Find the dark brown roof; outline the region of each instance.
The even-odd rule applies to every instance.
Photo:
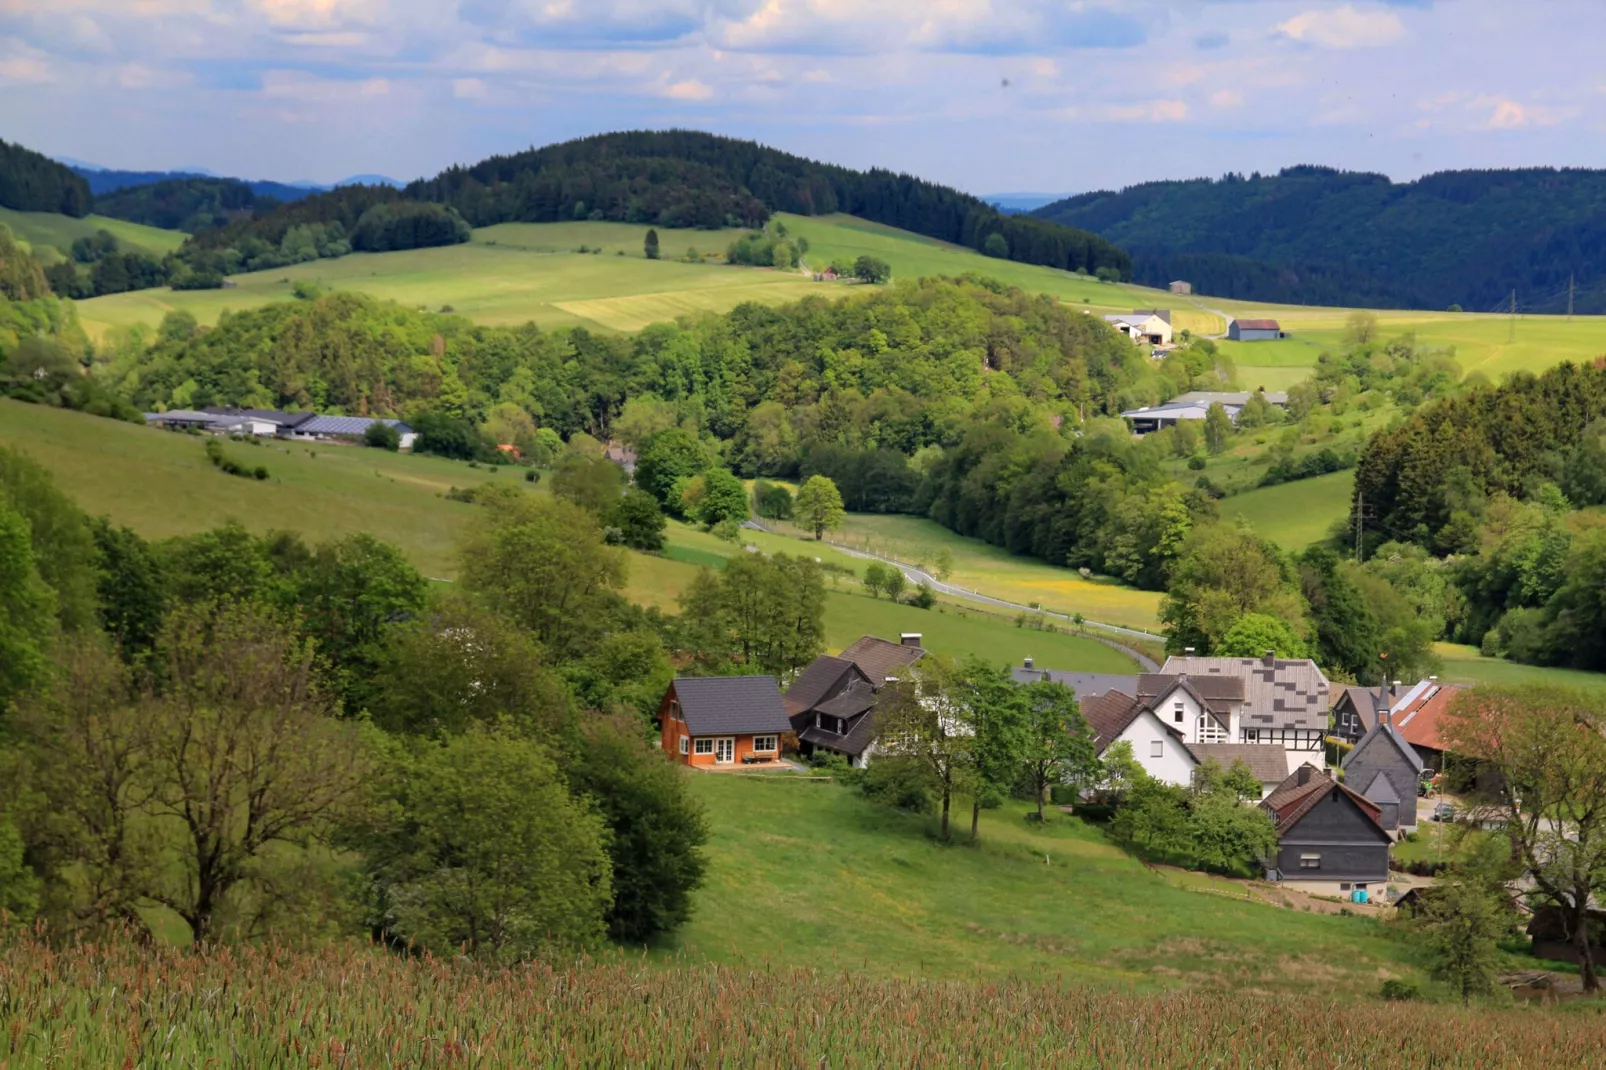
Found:
[[[1191,744],[1189,749],[1201,763],[1207,760],[1215,760],[1224,768],[1230,768],[1235,761],[1242,761],[1262,784],[1282,782],[1288,775],[1288,751],[1280,744],[1231,743]]]
[[[844,676],[851,674],[854,666],[851,661],[827,655],[822,655],[815,658],[794,681],[783,697],[789,716],[813,708],[816,704],[839,689]]]
[[[924,648],[907,646],[866,634],[841,652],[840,658],[854,663],[868,678],[875,687],[880,688],[888,677],[894,677],[925,654]]]
[[[762,733],[784,733],[792,730],[775,678],[767,676],[677,678],[671,685],[679,702],[681,714],[692,736],[728,735]]]
[[[1358,793],[1335,781],[1319,770],[1307,763],[1289,775],[1260,805],[1272,815],[1279,836],[1285,835],[1320,801],[1336,791],[1344,793],[1380,828],[1381,809]],[[1299,782],[1302,775],[1306,777],[1304,783]]]
[[[1231,707],[1245,700],[1244,685],[1241,677],[1212,675],[1192,676],[1185,673],[1173,674],[1150,673],[1140,675],[1138,679],[1138,697],[1146,699],[1163,696],[1178,684],[1186,685],[1202,703],[1213,712],[1230,712]]]
[[[1090,698],[1081,704],[1081,712],[1093,732],[1096,751],[1101,752],[1146,708],[1137,699],[1121,692],[1113,690]]]

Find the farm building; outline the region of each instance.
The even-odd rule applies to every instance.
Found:
[[[1136,310],[1129,314],[1108,314],[1103,317],[1106,322],[1128,336],[1136,343],[1146,343],[1154,345],[1169,345],[1173,339],[1169,310],[1151,310]]]
[[[342,416],[314,416],[310,419],[300,422],[288,430],[288,437],[299,440],[317,440],[360,439],[372,424],[379,423],[393,427],[398,432],[401,449],[411,449],[417,436],[410,426],[400,420]]]
[[[1121,416],[1131,422],[1134,434],[1141,436],[1174,425],[1183,420],[1204,420],[1211,404],[1220,404],[1234,423],[1252,395],[1248,392],[1218,392],[1196,391],[1180,395],[1162,405],[1124,411]],[[1286,407],[1287,393],[1259,391],[1260,396],[1270,405]]]
[[[1233,319],[1228,326],[1228,338],[1235,341],[1248,342],[1274,340],[1286,337],[1277,320],[1265,319]]]
[[[671,682],[660,705],[661,745],[664,753],[679,763],[697,768],[779,762],[781,737],[791,730],[776,679],[769,675],[734,677],[678,678]]]
[[[1191,295],[1194,290],[1190,282],[1183,280],[1173,280],[1167,285],[1170,293],[1182,295]]]

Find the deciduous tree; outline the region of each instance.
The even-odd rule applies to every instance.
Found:
[[[828,477],[821,475],[813,475],[801,486],[794,505],[794,513],[802,525],[813,531],[816,541],[822,540],[824,530],[833,530],[841,525],[846,516],[841,495],[835,483]]]
[[[1061,684],[1039,680],[1023,687],[1024,712],[1021,762],[1037,803],[1038,820],[1043,821],[1045,800],[1054,785],[1064,783],[1086,783],[1092,780],[1097,764],[1092,737],[1073,691]]]

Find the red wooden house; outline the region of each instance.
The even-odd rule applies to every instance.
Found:
[[[781,737],[792,730],[776,680],[771,676],[676,678],[668,688],[660,706],[661,743],[664,753],[682,764],[693,766],[722,766],[779,760]]]

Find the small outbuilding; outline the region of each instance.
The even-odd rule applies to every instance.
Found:
[[[1287,337],[1277,321],[1272,319],[1234,319],[1229,322],[1227,335],[1230,340],[1244,342],[1275,340]]]
[[[1169,292],[1180,295],[1191,295],[1193,291],[1192,283],[1184,280],[1172,280],[1168,286]]]

